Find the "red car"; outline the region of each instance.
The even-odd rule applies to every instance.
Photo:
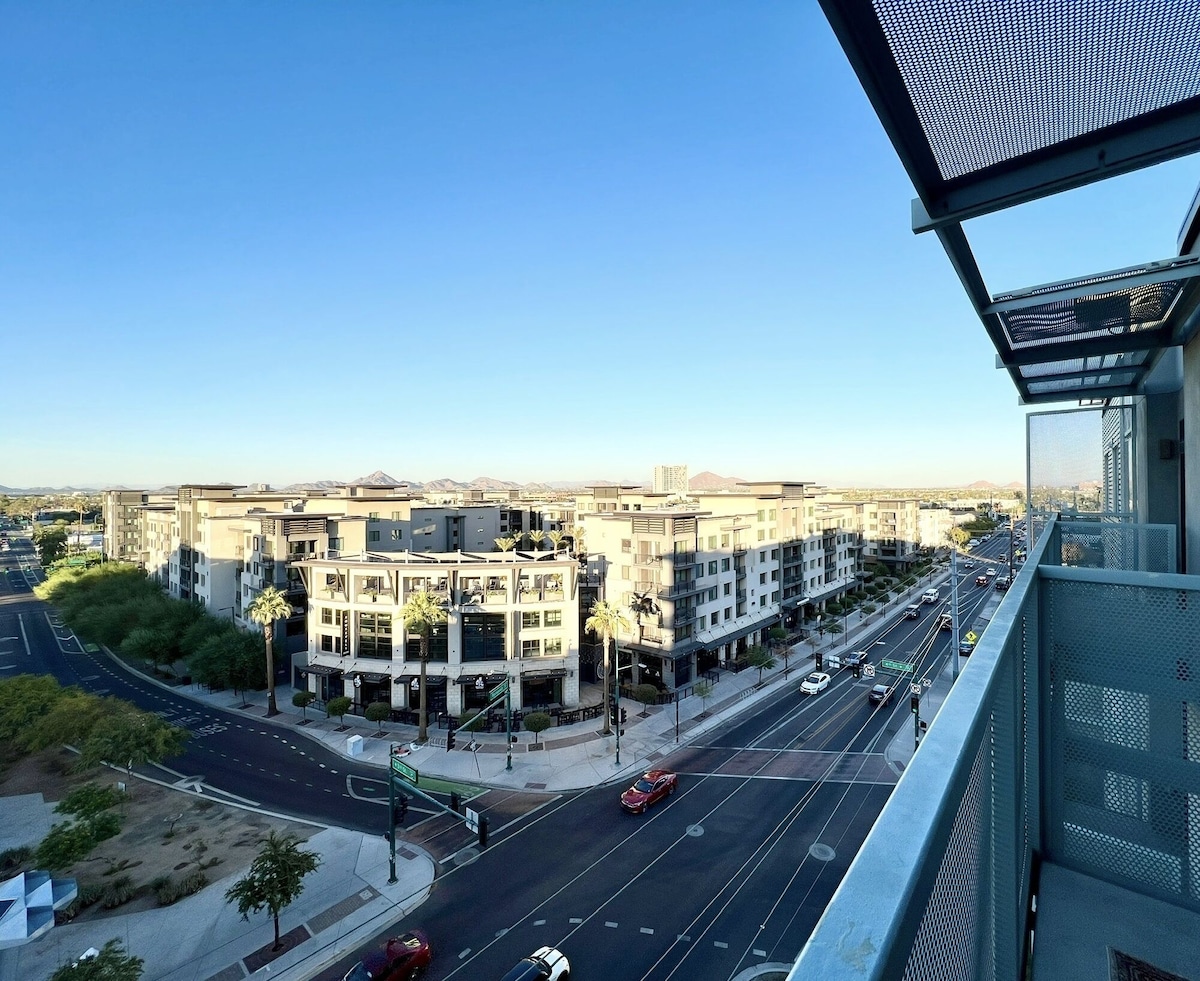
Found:
[[[647,772],[622,794],[620,800],[621,807],[626,811],[636,814],[644,813],[648,807],[673,793],[677,787],[677,775],[670,770],[656,769]]]
[[[427,936],[419,930],[413,930],[398,937],[390,938],[383,949],[369,953],[345,975],[343,981],[410,981],[420,976],[432,961],[432,949]]]

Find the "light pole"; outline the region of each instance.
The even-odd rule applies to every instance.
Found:
[[[958,676],[960,653],[958,647],[960,643],[957,562],[958,542],[952,542],[951,553],[951,594],[952,636],[951,652],[952,666],[952,679],[956,681]]]
[[[619,692],[619,671],[614,673],[613,686],[613,703],[614,709],[616,738],[615,747],[615,766],[620,768],[620,742],[621,730]]]

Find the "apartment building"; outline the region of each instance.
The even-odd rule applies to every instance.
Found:
[[[109,489],[102,492],[103,547],[104,555],[108,560],[138,563],[143,546],[142,510],[149,505],[173,504],[174,494],[152,493],[144,490]]]
[[[578,707],[579,697],[579,607],[581,572],[579,562],[550,552],[437,553],[365,554],[355,557],[296,559],[294,563],[308,595],[307,654],[302,670],[309,688],[322,701],[345,694],[361,706],[381,700],[400,710],[418,707],[421,638],[406,631],[400,611],[416,592],[429,592],[445,604],[448,620],[431,635],[427,675],[429,711],[454,714],[486,704],[486,692],[503,678],[510,679],[514,709]]]
[[[666,494],[687,495],[689,491],[689,484],[688,467],[684,465],[655,465],[653,475],[653,492],[657,494]]]
[[[883,499],[857,503],[858,523],[862,536],[862,560],[865,565],[883,563],[896,572],[904,572],[919,559],[921,539],[919,532],[919,502],[916,498],[906,499]]]
[[[630,611],[631,628],[618,639],[618,667],[630,680],[678,688],[713,666],[733,660],[751,644],[764,642],[770,627],[810,615],[857,583],[859,542],[852,526],[854,509],[835,500],[822,501],[815,485],[787,482],[742,483],[740,493],[697,494],[686,500],[629,487],[595,487],[576,499],[577,517],[585,532],[590,560],[603,555],[603,596]]]
[[[917,542],[923,548],[938,548],[947,544],[951,529],[959,522],[951,510],[944,507],[928,505],[920,505],[917,515]]]

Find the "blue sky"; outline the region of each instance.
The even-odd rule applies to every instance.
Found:
[[[11,486],[349,479],[379,468],[403,479],[648,480],[656,461],[742,477],[906,486],[1024,479],[1024,413],[936,240],[909,231],[910,185],[817,5],[788,2],[662,2],[58,3],[0,2],[0,250],[0,314],[8,340],[0,483]],[[968,229],[993,292],[1168,256],[1200,170],[1188,159],[972,223]]]

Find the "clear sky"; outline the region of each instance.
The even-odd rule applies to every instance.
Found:
[[[0,0],[0,336],[5,337],[0,483],[9,486],[350,479],[380,468],[399,479],[643,480],[660,461],[741,477],[907,486],[1024,480],[1024,413],[935,238],[910,233],[911,186],[816,3],[740,0],[546,2],[11,2]],[[1173,255],[1177,230],[1200,175],[1191,159],[970,224],[988,286],[998,291]]]

